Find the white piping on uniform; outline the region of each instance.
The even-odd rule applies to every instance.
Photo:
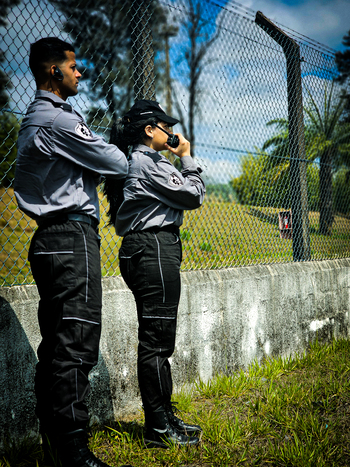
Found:
[[[100,325],[99,324],[101,323],[93,321],[80,318],[79,318],[72,316],[73,317],[67,316],[69,317],[65,317],[61,318],[64,319],[68,320],[66,319],[76,320],[89,323],[92,324]]]
[[[157,318],[161,319],[165,319],[169,320],[176,319],[176,317],[160,316],[142,316],[143,319],[157,319]]]
[[[129,256],[120,256],[121,259],[130,259],[135,255],[142,252],[143,250],[144,249],[140,249],[140,250],[136,252]]]
[[[74,369],[75,377],[76,396],[76,400],[75,401],[71,403],[71,406],[73,418],[74,422],[76,418],[75,416],[74,403],[78,401],[78,392],[77,375],[77,369]]]
[[[159,363],[159,358],[158,356],[156,357],[157,363],[157,369],[159,384],[162,397],[163,395],[163,390],[161,382],[160,374]],[[160,351],[161,353],[161,349],[160,347]]]
[[[81,226],[79,222],[77,223],[82,233],[84,240],[85,253],[86,261],[86,290],[85,301],[87,304],[88,298],[89,278],[89,271],[88,254],[87,250],[86,237],[84,231]]]
[[[158,262],[161,279],[162,283],[163,293],[163,303],[165,303],[165,291],[164,280],[163,275],[161,262],[160,255],[160,246],[159,241],[156,234],[154,234],[157,243],[158,255]]]
[[[79,396],[78,389],[77,373],[78,371],[76,367],[74,370],[75,375],[75,379],[76,395],[76,399],[75,401],[71,403],[71,406],[73,418],[74,422],[76,418],[75,416],[74,403],[79,401],[78,400]],[[79,358],[81,364],[82,366],[83,362],[81,358]]]
[[[43,255],[60,254],[72,254],[75,252],[73,251],[68,250],[66,251],[46,251],[34,252],[34,255]]]

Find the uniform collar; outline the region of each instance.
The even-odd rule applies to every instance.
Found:
[[[65,109],[66,110],[72,110],[72,106],[55,94],[49,91],[41,90],[37,90],[35,95],[35,99],[42,99],[51,101],[55,107],[61,107]]]
[[[138,144],[133,146],[133,151],[147,152],[152,153],[156,153],[158,152],[151,148],[146,145],[142,144]]]

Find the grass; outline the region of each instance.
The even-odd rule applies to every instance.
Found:
[[[135,419],[110,423],[107,428],[94,428],[89,445],[96,455],[112,466],[117,466],[123,463],[130,463],[136,467],[147,466],[188,466],[192,467],[231,466],[329,467],[350,465],[350,426],[349,422],[350,408],[350,341],[342,339],[323,346],[316,341],[307,352],[287,358],[267,358],[262,365],[252,364],[248,370],[229,375],[219,375],[209,382],[197,381],[191,391],[184,390],[175,395],[184,418],[202,426],[203,432],[199,446],[193,448],[147,449],[142,445],[143,419],[141,412]],[[9,443],[0,457],[0,467],[43,467],[41,448],[37,442],[27,440],[21,443]]]
[[[200,209],[186,212],[181,230],[183,245],[182,270],[212,269],[273,263],[289,262],[293,261],[292,240],[281,239],[278,226],[278,208],[257,208],[244,206],[234,203],[218,201],[215,197],[208,197]],[[12,189],[0,188],[0,226],[1,230],[0,271],[0,286],[27,284],[33,282],[27,257],[29,241],[36,226],[34,222],[18,210]],[[336,214],[331,237],[318,234],[319,213],[309,212],[310,232],[310,243],[312,259],[315,260],[350,257],[350,219]],[[101,233],[101,266],[103,276],[119,274],[118,261],[118,250],[122,239],[116,235],[114,227],[109,227],[106,213],[107,205],[106,201],[100,193]]]

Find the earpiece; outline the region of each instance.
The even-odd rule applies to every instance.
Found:
[[[55,66],[53,73],[53,75],[52,76],[59,81],[63,81],[64,77],[62,72],[58,66]]]

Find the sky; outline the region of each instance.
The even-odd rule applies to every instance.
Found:
[[[260,11],[271,20],[289,28],[320,43],[337,50],[343,51],[345,47],[342,44],[343,37],[350,29],[350,0],[241,0],[239,3],[244,6],[255,11]],[[238,3],[227,1],[233,5]]]

